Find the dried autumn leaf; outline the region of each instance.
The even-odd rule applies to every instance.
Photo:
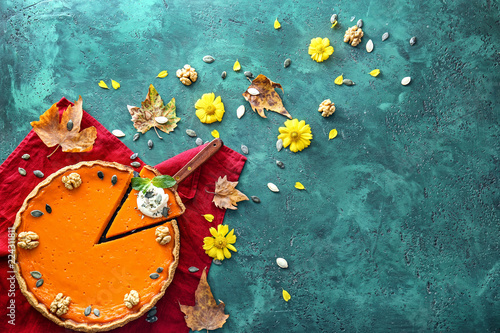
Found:
[[[220,136],[220,135],[218,131],[214,129],[215,130],[211,131],[211,135],[215,138],[219,138]]]
[[[132,117],[131,121],[133,122],[136,129],[143,134],[153,127],[159,138],[162,139],[162,138],[155,129],[158,129],[168,134],[174,130],[180,120],[176,115],[175,97],[165,106],[160,96],[152,84],[149,87],[148,93],[145,100],[141,103],[141,107],[128,106],[128,110]],[[154,119],[158,117],[166,117],[168,121],[161,124]]]
[[[304,185],[299,182],[296,182],[295,184],[295,188],[299,189],[300,190],[305,190],[305,189]]]
[[[291,297],[289,293],[285,290],[283,288],[282,295],[283,299],[287,302],[291,299]]]
[[[214,220],[214,216],[211,214],[203,214],[205,215],[201,215],[209,222],[212,222]]]
[[[214,330],[222,327],[229,316],[224,313],[225,304],[219,300],[219,304],[216,303],[206,277],[206,269],[204,269],[195,294],[195,306],[189,306],[180,304],[180,309],[185,315],[186,324],[192,331],[198,331],[203,329],[210,330]]]
[[[249,200],[247,196],[235,188],[239,182],[231,182],[227,180],[227,176],[224,176],[224,178],[220,177],[219,178],[215,185],[215,194],[213,200],[216,207],[220,208],[236,210],[237,202],[245,200]]]
[[[115,90],[120,88],[120,83],[116,82],[118,81],[112,80],[111,79],[112,85],[112,86]]]
[[[106,83],[102,80],[98,83],[99,87],[100,87],[104,89],[109,89]]]
[[[338,85],[342,85],[343,83],[343,75],[339,76],[334,80],[334,82],[337,86]]]
[[[242,95],[250,104],[253,110],[257,112],[261,117],[266,118],[264,110],[273,111],[292,119],[292,117],[285,108],[279,95],[275,90],[275,88],[279,88],[284,91],[281,85],[272,81],[263,74],[259,74],[252,82],[251,84]],[[247,91],[251,88],[257,89],[259,91],[259,95],[252,95]]]
[[[376,77],[380,74],[380,69],[375,69],[373,70],[369,73],[371,76]]]
[[[83,115],[82,104],[82,99],[80,95],[74,106],[70,106],[63,112],[61,122],[59,122],[59,112],[57,104],[53,104],[45,113],[41,115],[39,121],[34,121],[30,123],[34,130],[47,147],[57,146],[55,150],[47,157],[50,157],[60,146],[64,152],[86,152],[91,150],[97,136],[97,132],[96,128],[92,126],[85,129],[80,132],[81,120]],[[67,125],[70,120],[72,123],[72,127]]]
[[[277,29],[281,28],[281,25],[277,18],[276,19],[274,23],[274,28]]]
[[[336,137],[338,133],[336,129],[332,129],[329,133],[329,140],[330,140]]]
[[[164,71],[162,71],[156,76],[159,78],[164,78],[169,75],[168,74],[168,73],[165,69]]]

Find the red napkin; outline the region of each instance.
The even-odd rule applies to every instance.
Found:
[[[86,153],[63,153],[60,148],[49,160],[47,156],[55,149],[46,147],[33,130],[28,135],[0,167],[0,197],[4,203],[0,208],[0,285],[0,311],[2,315],[0,322],[0,332],[61,332],[65,330],[44,317],[30,305],[20,291],[8,262],[10,258],[7,240],[8,227],[12,226],[16,214],[26,197],[38,183],[45,178],[38,178],[33,174],[33,170],[40,170],[47,176],[65,166],[88,160],[99,160],[112,161],[128,165],[132,161],[128,158],[134,153],[96,120],[84,111],[81,124],[82,129],[92,126],[97,128],[97,138],[93,149]],[[187,211],[177,219],[181,235],[180,261],[173,281],[160,301],[156,304],[158,321],[152,324],[145,321],[146,316],[129,323],[125,326],[113,331],[126,332],[137,332],[142,329],[151,332],[188,332],[183,313],[179,310],[179,304],[194,305],[194,296],[203,268],[210,269],[211,259],[202,250],[203,238],[210,235],[208,229],[223,222],[225,210],[216,208],[212,202],[213,195],[206,191],[213,192],[217,178],[226,175],[230,181],[237,181],[246,160],[244,156],[224,146],[213,157],[179,185],[178,190]],[[172,175],[191,159],[204,146],[200,146],[184,152],[155,166],[161,173]],[[57,104],[61,113],[72,103],[63,97]],[[215,218],[212,224],[205,220],[202,214],[212,214]],[[17,170],[20,166],[27,171],[27,176],[21,176]],[[201,270],[193,274],[187,270],[193,265]],[[20,157],[26,153],[30,154],[30,160],[24,160]]]

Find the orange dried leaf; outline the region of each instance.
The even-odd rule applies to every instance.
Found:
[[[262,74],[259,74],[252,82],[248,88],[242,95],[250,104],[253,110],[257,112],[261,117],[266,118],[264,110],[273,111],[292,119],[292,116],[288,112],[283,105],[281,98],[275,90],[275,88],[279,88],[284,91],[281,85],[272,81]],[[258,90],[260,94],[253,95],[248,92],[249,88],[254,88]]]
[[[57,145],[56,149],[60,146],[64,152],[86,152],[91,150],[97,136],[97,132],[96,127],[92,126],[80,131],[81,121],[83,115],[82,104],[82,99],[80,95],[74,106],[70,106],[63,112],[61,122],[59,122],[59,113],[57,105],[53,104],[45,113],[41,115],[39,121],[34,121],[30,123],[34,130],[47,147],[52,147]],[[68,126],[70,120],[72,125]],[[51,153],[48,157],[52,155]]]
[[[239,182],[231,182],[227,180],[227,176],[224,176],[224,178],[220,177],[219,178],[215,185],[215,194],[213,200],[216,207],[220,208],[236,210],[237,202],[245,200],[249,200],[247,196],[235,188]]]
[[[189,306],[180,304],[180,309],[185,315],[186,324],[192,331],[199,331],[204,329],[209,330],[213,330],[224,327],[223,326],[229,316],[224,313],[225,304],[221,301],[217,305],[212,293],[206,277],[206,269],[204,269],[198,286],[195,295],[195,306]]]

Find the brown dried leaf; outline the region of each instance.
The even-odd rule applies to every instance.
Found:
[[[227,176],[224,176],[224,178],[219,177],[219,178],[215,185],[215,194],[213,200],[216,207],[220,208],[236,210],[237,202],[245,200],[249,200],[247,196],[235,188],[239,182],[231,182],[227,180]]]
[[[194,331],[198,331],[203,329],[210,330],[214,330],[222,327],[229,316],[224,313],[225,304],[219,300],[219,304],[216,303],[206,277],[206,269],[204,269],[198,286],[195,295],[195,306],[190,306],[179,304],[181,310],[185,315],[185,320],[188,327]]]
[[[275,88],[279,88],[284,91],[281,85],[272,81],[262,74],[259,74],[252,82],[252,83],[242,95],[250,104],[253,110],[257,112],[261,117],[266,118],[264,110],[273,111],[292,119],[292,117],[285,108],[279,95],[275,90]],[[261,92],[257,95],[251,95],[248,91],[249,88],[254,88]]]
[[[176,115],[175,97],[165,106],[162,99],[152,84],[149,87],[148,93],[145,100],[141,103],[141,107],[127,106],[132,117],[131,121],[133,122],[136,129],[143,134],[153,127],[157,128],[166,133],[172,132],[175,128],[180,120]],[[168,122],[161,124],[154,119],[158,117],[164,117],[168,118]]]
[[[83,115],[82,104],[82,99],[80,95],[78,101],[75,101],[74,106],[70,106],[63,112],[61,122],[59,122],[59,113],[57,105],[53,104],[45,113],[40,116],[40,120],[31,122],[33,129],[44,143],[47,147],[60,146],[64,152],[86,152],[91,150],[97,136],[97,131],[94,126],[88,127],[80,132],[81,120]],[[72,128],[69,132],[67,124],[71,120],[73,124]]]

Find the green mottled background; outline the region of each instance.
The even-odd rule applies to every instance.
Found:
[[[236,230],[238,253],[210,271],[209,280],[216,298],[225,301],[230,318],[221,332],[498,332],[500,328],[499,279],[500,266],[499,179],[499,144],[500,48],[499,2],[495,0],[425,1],[181,1],[159,0],[137,1],[0,1],[0,156],[3,161],[31,129],[29,124],[63,96],[75,101],[82,94],[85,109],[109,130],[120,129],[128,135],[122,141],[153,165],[196,145],[184,130],[193,129],[205,140],[211,140],[210,132],[216,128],[227,146],[239,151],[242,143],[251,149],[238,188],[248,195],[258,195],[263,203],[244,202],[226,214],[225,222]],[[241,94],[249,84],[242,73],[248,70],[265,75],[284,86],[283,103],[293,117],[306,120],[315,135],[310,148],[296,154],[275,148],[276,136],[286,118],[270,111],[266,120],[250,110],[241,120],[236,117],[237,106],[246,103]],[[175,97],[181,121],[177,130],[160,141],[153,131],[132,143],[133,128],[126,105],[139,105],[152,82],[165,100]],[[222,123],[202,125],[194,114],[194,103],[203,93],[212,92],[221,96],[227,110]],[[324,63],[314,63],[306,53],[311,37],[329,37],[336,53]],[[343,43],[343,32],[361,17],[364,21],[365,38],[357,49]],[[186,62],[198,70],[199,81],[185,88],[174,75]],[[331,118],[322,118],[316,108],[326,97],[335,102],[338,111]],[[101,79],[109,83],[112,78],[123,85],[119,90],[103,90],[96,85]],[[341,74],[357,83],[352,87],[333,85],[334,78]],[[277,256],[287,258],[290,268],[281,271],[274,262]],[[329,20],[332,13],[339,13],[339,28],[330,29]],[[376,48],[370,55],[364,50],[368,38],[373,40]],[[281,190],[278,194],[268,191],[266,184],[273,181]],[[340,132],[337,138],[328,142],[328,132],[334,127]],[[293,296],[288,303],[281,300],[282,287]],[[243,72],[234,73],[231,66],[239,58]],[[201,61],[208,53],[217,59],[210,65]],[[154,78],[162,69],[170,71],[167,79]],[[399,83],[404,76],[412,76],[411,84],[405,87]],[[377,67],[383,72],[377,79],[367,74]],[[300,192],[293,187],[298,180],[308,189]],[[274,31],[273,22],[278,16],[283,28]],[[147,150],[147,138],[156,142],[154,150]],[[285,170],[274,165],[277,158],[285,163]],[[380,36],[387,30],[391,37],[383,43]],[[415,47],[408,44],[411,36],[419,38]],[[292,65],[285,69],[282,61],[291,57]],[[229,72],[226,81],[219,77],[223,70]]]

